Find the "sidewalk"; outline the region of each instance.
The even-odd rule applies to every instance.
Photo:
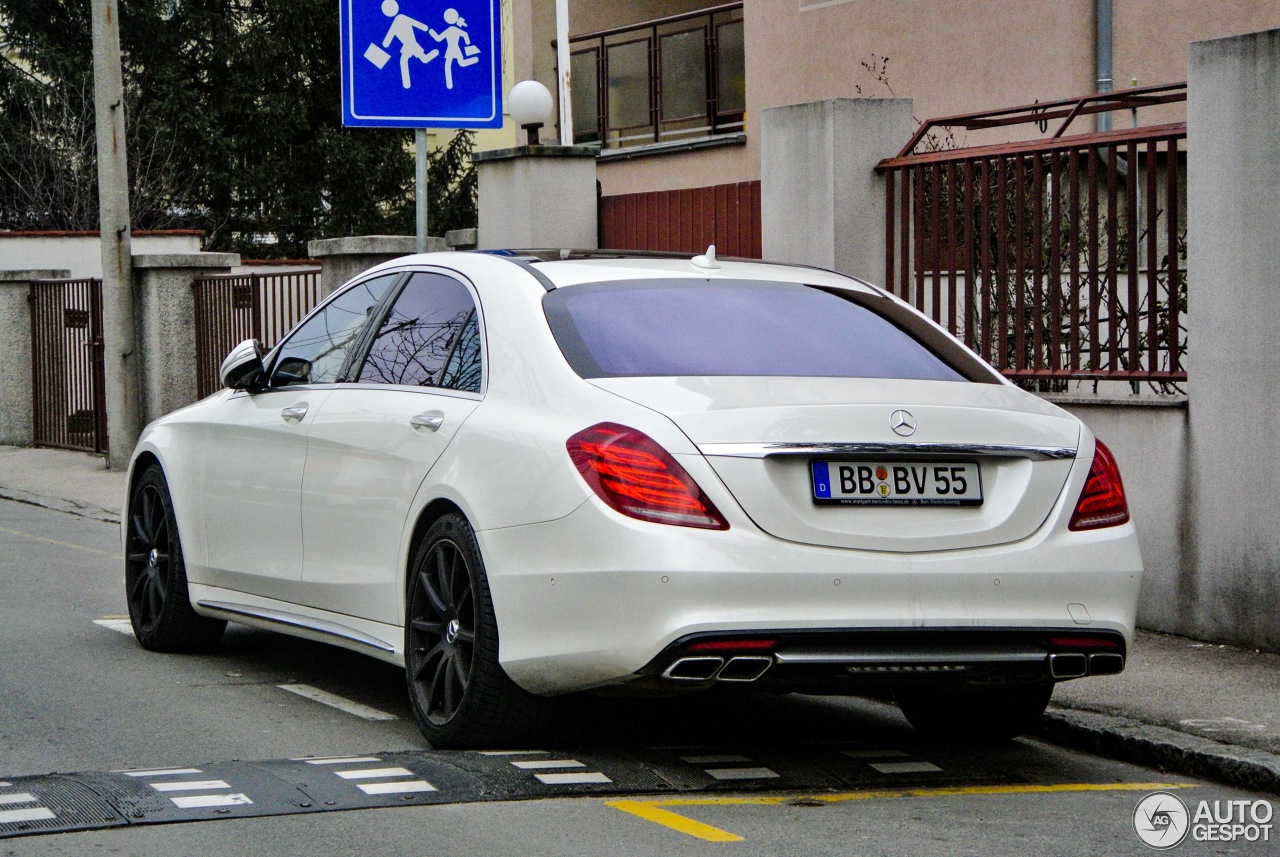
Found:
[[[1064,682],[1058,686],[1040,734],[1050,741],[1177,773],[1205,777],[1238,787],[1280,793],[1280,656],[1157,633],[1139,632],[1126,669],[1121,675]],[[106,470],[104,458],[75,452],[0,446],[0,497],[116,523],[124,497],[124,473]]]

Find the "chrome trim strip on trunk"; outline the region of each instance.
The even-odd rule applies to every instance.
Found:
[[[860,665],[965,663],[1043,662],[1048,654],[1043,648],[1032,646],[999,646],[965,647],[961,646],[932,649],[858,648],[796,647],[775,652],[775,658],[779,664],[837,664]]]
[[[1074,448],[1006,445],[939,443],[856,442],[850,443],[834,442],[830,443],[715,443],[698,445],[700,452],[705,456],[763,459],[777,457],[842,456],[934,456],[1007,457],[1035,460],[1068,459],[1075,458],[1078,451]]]
[[[227,604],[222,602],[198,601],[197,605],[203,608],[235,616],[250,618],[265,622],[299,628],[339,638],[388,653],[394,653],[395,649],[381,640],[364,633],[336,623],[270,609]]]

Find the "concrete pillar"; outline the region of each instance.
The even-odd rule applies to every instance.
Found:
[[[587,146],[560,146],[536,145],[481,152],[472,155],[478,174],[478,246],[483,249],[540,248],[596,249],[598,245],[598,213],[596,174],[596,148]]]
[[[308,242],[308,254],[321,261],[321,297],[326,296],[352,278],[377,264],[417,252],[415,236],[396,236],[374,235],[315,240]],[[442,237],[428,237],[428,252],[443,251],[449,249]]]
[[[1275,241],[1280,212],[1280,29],[1191,44],[1189,51],[1188,98],[1188,348],[1190,373],[1188,518],[1184,551],[1192,560],[1169,598],[1177,598],[1187,632],[1203,638],[1280,650],[1280,416],[1275,339],[1280,328],[1280,242]]]
[[[885,286],[885,180],[873,170],[882,159],[896,155],[913,133],[911,99],[840,99],[764,109],[761,115],[761,198],[762,250],[764,258],[830,268]]]
[[[0,338],[0,445],[32,445],[34,437],[32,374],[32,341],[29,296],[30,280],[69,278],[70,270],[0,270],[0,329],[5,332]]]
[[[139,350],[141,354],[141,406],[144,425],[160,416],[198,400],[194,298],[193,281],[197,275],[227,273],[241,261],[237,253],[201,253],[183,254],[140,254],[133,257],[133,273],[139,289]]]

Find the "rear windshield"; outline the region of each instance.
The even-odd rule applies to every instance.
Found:
[[[655,376],[763,376],[850,377],[960,381],[968,378],[884,313],[910,316],[885,297],[828,291],[792,283],[748,281],[667,279],[576,285],[550,292],[544,300],[545,313],[559,346],[576,372],[584,378]]]

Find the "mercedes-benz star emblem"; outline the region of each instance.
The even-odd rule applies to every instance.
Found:
[[[910,412],[900,409],[894,411],[890,417],[890,425],[893,431],[900,436],[906,437],[914,434],[916,430],[916,420]]]

